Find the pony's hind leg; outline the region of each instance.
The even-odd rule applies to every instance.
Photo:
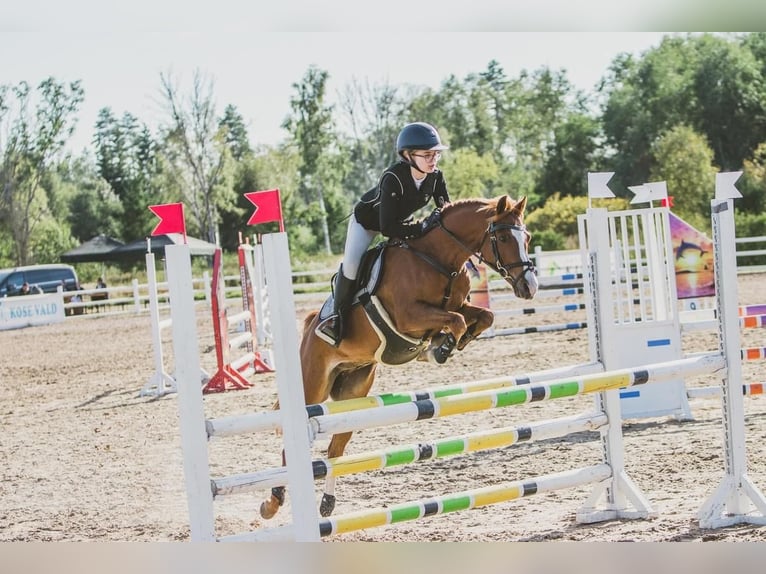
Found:
[[[351,371],[345,371],[338,375],[331,391],[331,395],[334,400],[344,400],[366,396],[368,394],[374,380],[376,365],[374,362]],[[336,477],[329,473],[325,480],[325,485],[320,507],[320,515],[324,517],[330,516],[334,509],[336,501],[335,492]],[[346,447],[352,436],[352,432],[334,434],[329,444],[327,454],[329,460],[343,455]]]
[[[325,480],[324,490],[319,510],[322,517],[330,516],[334,510],[336,501],[335,492],[336,477],[329,474]],[[328,448],[328,458],[334,458],[342,455],[352,435],[351,432],[333,435]]]
[[[269,519],[273,517],[284,503],[286,490],[285,486],[278,486],[271,489],[270,497],[262,502],[260,506],[260,514],[262,518]],[[282,465],[285,466],[285,454],[283,448],[282,453]]]
[[[282,486],[272,488],[270,497],[262,502],[260,508],[260,514],[262,518],[269,519],[273,517],[281,506],[284,504],[286,487]]]

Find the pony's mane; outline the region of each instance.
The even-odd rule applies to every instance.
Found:
[[[494,216],[497,206],[498,201],[504,196],[500,196],[492,198],[466,198],[455,200],[443,209],[446,211],[452,208],[457,208],[463,206],[475,207],[474,208],[476,212],[485,212],[488,218]],[[519,202],[510,198],[509,198],[512,206]]]

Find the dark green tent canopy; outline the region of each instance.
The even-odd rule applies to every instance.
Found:
[[[147,242],[147,238],[134,241],[119,247],[109,252],[106,261],[130,261],[142,259],[148,250]],[[168,245],[184,244],[184,236],[178,232],[149,237],[148,239],[151,245],[151,251],[160,257],[164,257],[165,247]],[[191,256],[212,256],[217,248],[216,245],[199,239],[187,236],[186,241],[189,246]]]
[[[101,234],[86,241],[80,245],[66,252],[60,256],[61,262],[70,263],[93,262],[103,262],[111,260],[109,255],[114,249],[124,245],[122,242],[102,234]]]

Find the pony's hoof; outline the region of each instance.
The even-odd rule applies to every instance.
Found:
[[[335,507],[336,497],[333,495],[323,494],[322,500],[320,504],[320,515],[323,517],[327,517],[331,515]]]
[[[446,362],[455,347],[456,343],[454,336],[451,334],[449,334],[442,344],[438,347],[434,349],[434,359],[438,364],[442,364]]]
[[[262,518],[266,519],[270,519],[276,514],[279,504],[272,499],[262,502],[260,509],[260,514]]]

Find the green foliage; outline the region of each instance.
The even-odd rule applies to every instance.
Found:
[[[743,162],[762,141],[766,130],[766,94],[762,63],[747,42],[737,42],[719,35],[703,34],[680,37],[666,37],[658,48],[650,50],[639,59],[623,55],[614,62],[604,82],[605,96],[602,118],[607,147],[611,154],[610,170],[616,171],[620,182],[632,185],[646,183],[653,166],[651,149],[658,137],[675,126],[686,125],[705,137],[714,153],[714,163],[725,171],[740,169]]]
[[[66,223],[62,223],[57,221],[51,217],[45,217],[38,225],[30,243],[31,260],[36,264],[51,263],[59,263],[60,254],[74,247],[79,243],[71,236],[69,227]]]
[[[57,215],[52,214],[45,181],[48,174],[75,127],[75,115],[85,95],[80,82],[60,83],[50,76],[40,83],[35,94],[27,82],[22,82],[12,87],[5,86],[0,92],[0,125],[3,129],[0,133],[0,187],[4,191],[0,197],[0,221],[13,239],[13,262],[23,265],[34,262],[32,250],[38,225],[49,217]]]
[[[585,213],[588,206],[588,197],[559,196],[561,194],[555,194],[545,202],[544,206],[527,213],[525,217],[525,223],[535,238],[546,232],[552,232],[568,239],[578,237],[578,231],[577,216]],[[629,205],[627,200],[618,198],[610,199],[592,199],[592,207],[605,207],[610,210],[618,210],[627,209]]]
[[[713,153],[703,136],[686,126],[676,126],[664,133],[651,148],[654,159],[650,177],[652,181],[666,181],[669,196],[674,196],[673,211],[691,225],[701,230],[710,229],[710,200],[714,197],[716,168],[712,165]]]
[[[91,175],[87,174],[88,181],[83,182],[85,186],[78,195],[77,216],[77,228],[87,229],[87,233],[78,231],[78,236],[84,240],[100,233],[111,234],[127,242],[148,235],[157,219],[148,209],[149,205],[161,203],[162,165],[158,145],[151,136],[146,126],[138,121],[133,115],[126,113],[118,120],[108,107],[100,110],[96,125],[95,141],[97,173],[108,186],[108,191],[101,188],[100,182],[94,182]],[[106,229],[88,229],[94,227],[85,220],[92,210],[104,211]],[[113,205],[115,196],[119,203],[119,207]],[[112,228],[111,222],[120,224]]]
[[[292,113],[283,123],[283,127],[291,133],[300,161],[298,169],[300,175],[298,193],[305,204],[301,205],[294,200],[291,204],[291,208],[298,216],[304,225],[311,225],[315,231],[314,235],[324,240],[324,248],[330,255],[332,248],[329,227],[329,219],[327,198],[338,191],[338,187],[343,178],[343,173],[334,172],[333,167],[337,165],[332,155],[337,152],[337,138],[334,132],[335,125],[332,113],[333,107],[325,104],[325,96],[328,73],[311,65],[301,83],[292,84],[297,93],[290,101]]]
[[[473,150],[469,148],[462,148],[446,154],[440,166],[444,173],[450,196],[453,201],[462,198],[489,197],[493,196],[500,170],[491,154],[480,156]]]
[[[598,146],[600,131],[599,122],[589,115],[579,112],[572,112],[562,122],[554,127],[554,140],[548,144],[547,157],[539,180],[538,196],[546,198],[555,193],[576,196],[587,196],[587,173],[598,171],[600,160]]]
[[[743,196],[741,199],[737,200],[737,208],[744,211],[762,212],[764,204],[764,197],[766,194],[766,140],[754,152],[751,158],[745,161],[742,168],[743,172],[742,176],[736,184]]]
[[[567,243],[567,239],[564,235],[553,229],[542,229],[544,230],[534,232],[531,241],[531,245],[535,247],[540,246],[543,251],[553,251],[566,249]]]

